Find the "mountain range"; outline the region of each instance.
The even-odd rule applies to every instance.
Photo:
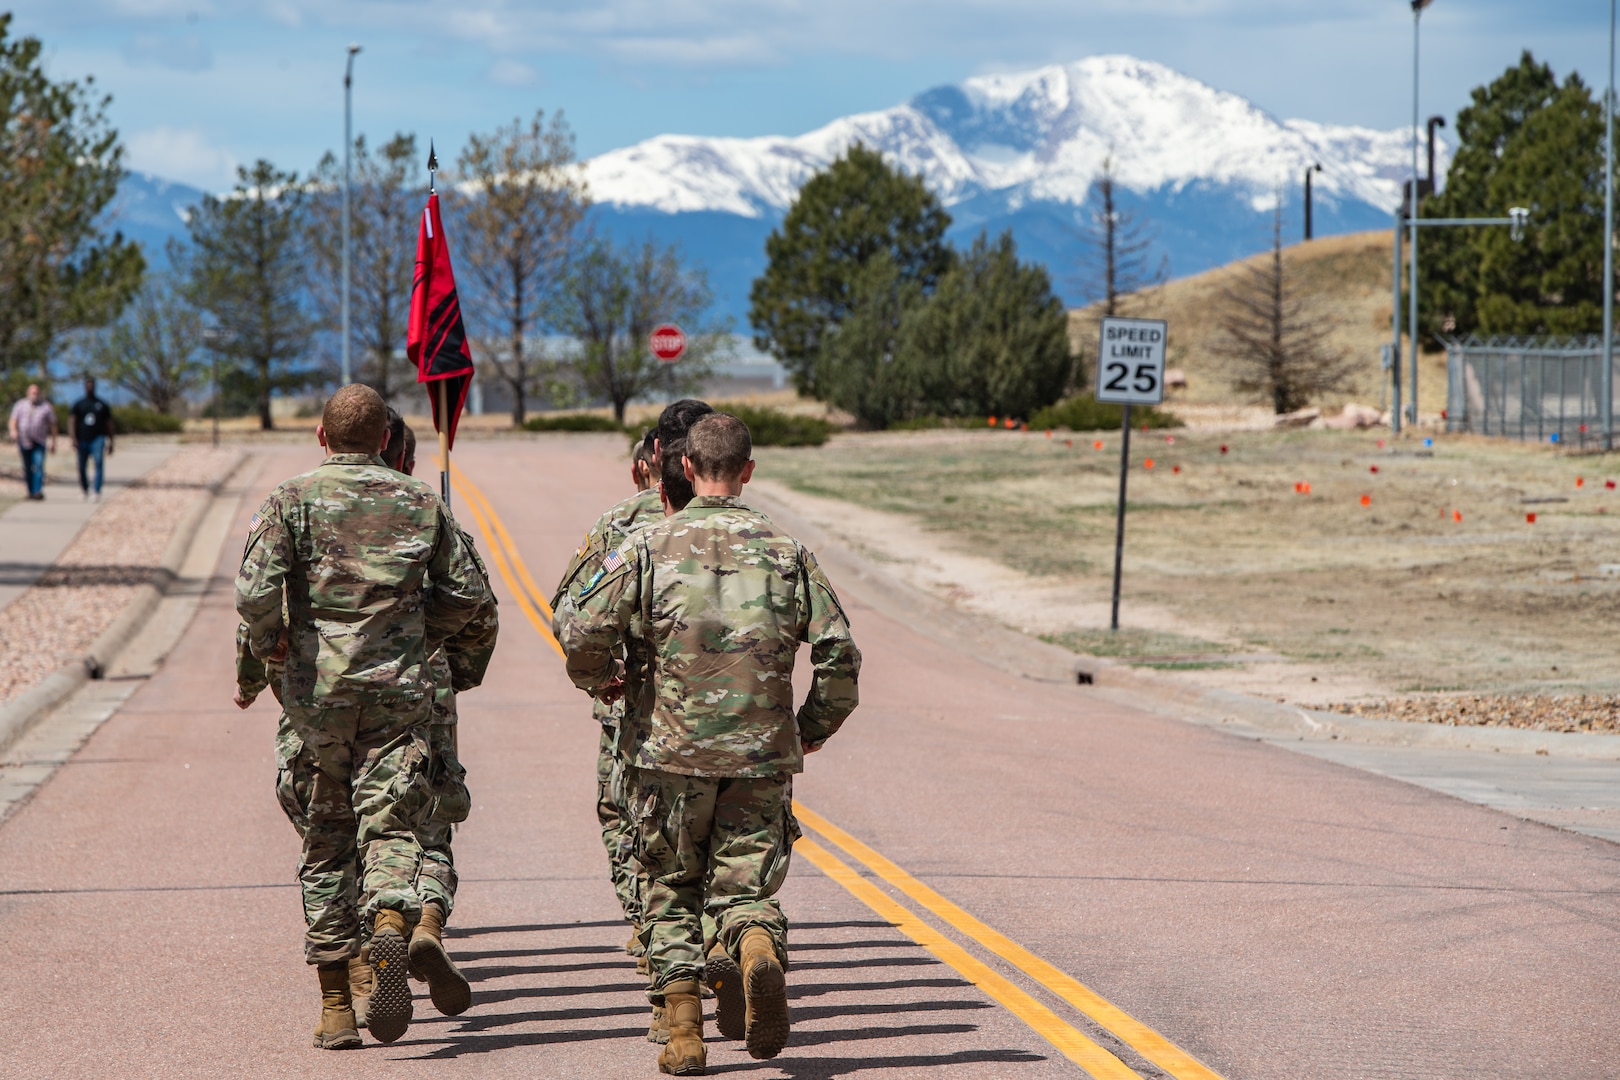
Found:
[[[1112,54],[1015,74],[981,76],[928,90],[890,109],[844,117],[802,136],[741,138],[663,135],[585,161],[595,227],[623,240],[646,235],[678,243],[707,269],[720,311],[745,326],[749,285],[764,267],[764,239],[780,222],[802,182],[857,140],[881,151],[898,166],[922,176],[952,215],[951,239],[965,245],[982,230],[1012,230],[1024,257],[1047,265],[1059,294],[1072,305],[1088,300],[1078,272],[1083,246],[1077,230],[1093,179],[1111,156],[1121,201],[1150,231],[1173,276],[1186,276],[1252,253],[1269,245],[1272,208],[1280,192],[1285,201],[1290,241],[1299,237],[1301,188],[1306,168],[1321,163],[1314,180],[1314,225],[1318,236],[1388,226],[1410,168],[1410,133],[1276,118],[1251,102],[1150,61]],[[149,175],[131,173],[113,212],[114,224],[151,247],[183,233],[184,209],[202,193]],[[1450,149],[1441,142],[1436,167],[1443,177]]]

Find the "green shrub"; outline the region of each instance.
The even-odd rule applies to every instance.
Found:
[[[1064,428],[1075,431],[1118,430],[1121,426],[1123,409],[1120,405],[1097,402],[1092,394],[1086,393],[1069,397],[1055,404],[1038,410],[1029,418],[1030,429]],[[1148,406],[1138,406],[1132,408],[1132,423],[1134,427],[1171,428],[1183,426],[1182,422],[1170,413]]]
[[[822,446],[837,427],[825,419],[790,414],[771,408],[721,403],[715,408],[735,415],[747,424],[754,446],[776,446],[781,447]]]
[[[112,407],[115,434],[154,433],[179,433],[184,429],[181,418],[138,405]]]
[[[623,433],[627,430],[625,426],[608,417],[592,414],[583,414],[573,413],[569,414],[532,416],[526,420],[523,426],[526,430],[536,432],[598,432]]]

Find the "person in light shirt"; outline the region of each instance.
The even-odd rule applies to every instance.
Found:
[[[44,500],[45,460],[46,452],[56,453],[57,424],[54,407],[43,395],[38,384],[29,384],[25,396],[14,404],[9,417],[9,436],[19,449],[27,488],[27,497],[32,500]]]

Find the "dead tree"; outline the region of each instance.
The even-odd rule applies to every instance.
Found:
[[[1111,154],[1104,159],[1101,170],[1091,184],[1082,218],[1080,236],[1083,246],[1079,284],[1088,301],[1101,304],[1101,314],[1109,317],[1123,314],[1130,295],[1163,283],[1168,278],[1168,261],[1162,257],[1155,266],[1150,255],[1158,237],[1133,211],[1121,208]]]
[[[1271,251],[1265,256],[1239,263],[1234,269],[1234,279],[1221,293],[1218,337],[1211,351],[1237,365],[1231,384],[1239,392],[1270,403],[1277,415],[1295,411],[1324,394],[1354,389],[1354,370],[1348,351],[1329,344],[1333,326],[1317,314],[1309,313],[1297,288],[1282,243],[1283,205],[1280,192],[1273,218]]]

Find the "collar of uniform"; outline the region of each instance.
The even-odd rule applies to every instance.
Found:
[[[686,509],[693,510],[712,508],[736,508],[745,506],[740,496],[695,496]]]
[[[329,465],[383,465],[379,456],[356,453],[333,453],[328,456],[323,463]]]

